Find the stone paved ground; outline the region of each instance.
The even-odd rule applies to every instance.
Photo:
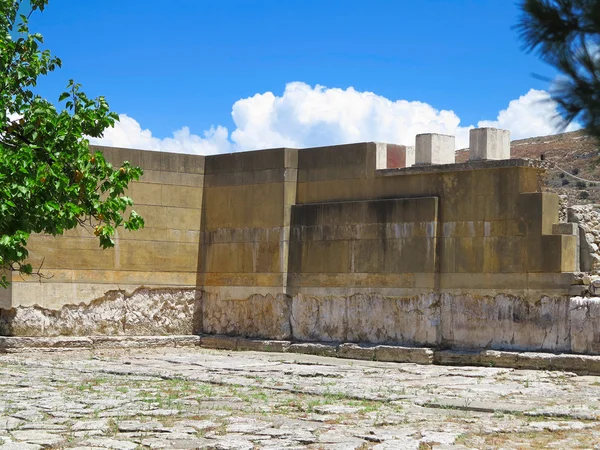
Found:
[[[0,354],[0,449],[87,448],[143,449],[152,448],[251,449],[255,448],[366,449],[520,448],[600,448],[600,377],[578,376],[570,373],[489,368],[439,366],[356,361],[296,354],[232,352],[190,348],[161,348],[144,350],[71,351]]]

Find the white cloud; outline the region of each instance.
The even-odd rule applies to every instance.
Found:
[[[528,93],[509,103],[508,108],[499,112],[496,120],[492,121],[486,120],[477,122],[479,127],[493,127],[511,130],[511,139],[521,139],[534,136],[540,136],[553,134],[557,132],[562,131],[558,119],[558,112],[556,103],[552,101],[548,92],[541,90],[531,89]],[[563,131],[573,131],[580,128],[580,124],[572,123]]]
[[[318,85],[313,88],[303,82],[288,83],[282,96],[278,97],[269,92],[237,101],[232,107],[232,115],[237,128],[230,137],[240,149],[248,149],[283,146],[304,147],[366,141],[381,141],[395,143],[411,143],[417,133],[432,132],[452,134],[456,131],[460,120],[453,111],[439,111],[426,103],[401,100],[393,101],[370,92],[360,92],[353,89],[326,88]]]
[[[105,130],[103,138],[99,139],[89,139],[92,144],[120,147],[163,151],[167,152],[201,154],[206,155],[224,153],[233,151],[232,145],[228,138],[228,130],[223,126],[213,127],[203,133],[203,137],[190,133],[189,127],[183,127],[173,133],[173,137],[161,139],[154,137],[149,129],[142,129],[141,125],[134,119],[124,114],[119,114],[120,121],[112,128]]]
[[[370,92],[359,92],[351,87],[347,89],[329,88],[317,85],[313,87],[299,81],[287,84],[281,97],[269,92],[238,100],[232,107],[232,117],[236,127],[230,136],[225,126],[212,127],[200,136],[191,133],[187,126],[173,133],[173,137],[161,139],[153,136],[150,130],[142,128],[136,120],[124,114],[114,128],[106,130],[104,138],[92,142],[107,145],[184,153],[211,154],[284,146],[300,148],[315,146],[367,141],[378,141],[402,144],[413,144],[416,133],[440,133],[456,135],[457,148],[468,147],[468,130],[474,126],[460,126],[460,119],[452,110],[438,110],[425,102],[398,100],[394,101]],[[532,89],[528,93],[509,103],[507,109],[500,111],[496,120],[486,120],[478,122],[478,126],[510,129],[514,139],[550,134],[560,131],[555,120],[557,111],[547,92]],[[577,129],[578,125],[571,125],[568,130]]]

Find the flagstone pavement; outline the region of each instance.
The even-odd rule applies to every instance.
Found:
[[[0,449],[84,448],[113,449],[373,449],[524,448],[600,448],[600,376],[578,376],[573,373],[482,367],[459,367],[358,361],[298,354],[239,352],[193,348],[169,348],[55,351],[0,354]]]

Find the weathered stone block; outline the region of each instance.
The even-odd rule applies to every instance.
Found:
[[[427,295],[418,295],[413,297],[403,298],[388,297],[375,294],[356,294],[348,297],[344,316],[346,324],[344,335],[339,340],[354,342],[383,343],[406,345],[435,345],[438,339],[439,309],[438,296],[432,293]]]
[[[204,293],[202,308],[203,332],[210,334],[223,334],[244,337],[273,339],[278,340],[290,338],[290,300],[286,295],[282,294],[276,296],[268,295],[252,295],[246,299],[226,299],[217,294],[209,293]]]
[[[596,297],[589,298],[575,297],[570,299],[570,306],[569,311],[571,330],[571,351],[575,353],[588,354],[600,354],[600,298]]]
[[[139,288],[129,295],[122,291],[102,292],[100,297],[88,304],[83,303],[66,305],[53,309],[36,306],[19,306],[7,311],[0,311],[0,334],[38,336],[53,336],[66,335],[75,336],[98,335],[142,335],[193,334],[197,329],[197,321],[201,300],[200,293],[194,289],[153,289]],[[44,283],[41,287],[52,286],[52,283]],[[37,286],[32,283],[21,283],[30,286]]]
[[[229,336],[217,335],[201,335],[200,345],[207,348],[227,350],[237,350],[237,344],[238,338]]]
[[[523,193],[518,196],[518,210],[519,216],[522,220],[523,234],[536,235],[552,235],[552,226],[558,222],[558,212],[559,200],[557,194],[548,192],[535,192],[531,193]]]
[[[272,340],[256,340],[252,339],[238,338],[237,343],[237,350],[251,351],[264,352],[278,352],[282,353],[287,351],[290,345],[290,341]]]
[[[377,361],[424,364],[433,364],[434,350],[427,348],[417,348],[379,345],[374,347],[375,353],[375,358]]]
[[[470,294],[459,295],[441,294],[441,343],[451,348],[464,349],[476,349],[487,348],[497,350],[550,351],[570,351],[569,301],[567,297],[543,297],[537,301],[523,297],[505,295],[485,296]]]
[[[447,164],[451,164],[455,162],[455,136],[429,133],[431,134],[420,134],[416,136],[415,161],[415,165]]]
[[[339,345],[337,355],[342,358],[354,359],[363,360],[375,360],[375,351],[373,347],[367,347],[355,344],[350,343],[347,343]]]
[[[578,231],[578,223],[557,223],[552,225],[552,235],[577,235]]]
[[[320,356],[337,357],[337,345],[332,345],[317,343],[292,343],[287,350],[287,352],[292,353],[298,353],[315,355]]]
[[[470,130],[469,153],[470,160],[497,160],[510,159],[510,132],[506,130],[491,128],[478,128]]]

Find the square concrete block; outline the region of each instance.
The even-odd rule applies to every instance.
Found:
[[[578,224],[574,223],[557,223],[552,225],[552,235],[577,235],[578,231]]]
[[[417,165],[446,164],[453,164],[455,161],[455,136],[430,133],[431,134],[420,134],[416,136],[415,163]]]
[[[506,130],[491,128],[479,128],[470,130],[470,140],[469,144],[470,150],[470,160],[497,160],[510,159],[510,132]]]

